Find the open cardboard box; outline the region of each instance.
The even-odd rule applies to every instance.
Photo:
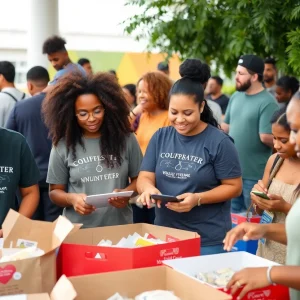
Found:
[[[189,276],[195,280],[200,281],[194,277],[200,272],[205,272],[203,273],[214,271],[225,268],[230,268],[236,271],[238,271],[244,268],[255,267],[264,267],[272,265],[279,265],[276,263],[259,257],[246,252],[232,252],[230,253],[202,256],[171,260],[164,261],[163,264],[172,268]],[[250,291],[243,299],[276,300],[289,300],[289,293],[288,288],[280,285],[275,286],[270,286],[257,290]]]
[[[197,233],[152,225],[146,224],[132,224],[126,225],[103,227],[86,229],[82,229],[68,236],[60,248],[57,261],[58,279],[63,273],[67,276],[74,276],[121,270],[155,266],[161,264],[163,259],[170,259],[194,256],[200,254],[200,237]],[[121,248],[102,246],[96,246],[103,239],[110,239],[115,245],[122,238],[134,233],[135,232],[139,233],[143,237],[147,232],[162,240],[166,240],[167,235],[172,237],[173,242],[137,248]]]
[[[79,227],[74,225],[64,217],[60,217],[53,223],[49,222],[35,221],[29,219],[12,210],[10,210],[2,226],[4,235],[3,248],[18,248],[18,241],[21,239],[38,243],[36,246],[46,253],[42,256],[14,261],[0,263],[0,296],[5,295],[9,295],[29,293],[50,293],[56,282],[56,256],[55,251],[61,244],[66,237],[72,230],[76,231]],[[1,251],[0,249],[0,257],[2,256]]]
[[[73,300],[77,296],[76,292],[74,288],[68,279],[64,276],[62,276],[58,281],[54,287],[50,295],[46,293],[32,294],[24,294],[9,296],[0,297],[0,300]]]
[[[188,277],[181,273],[164,266],[155,266],[157,267],[143,268],[132,270],[122,271],[97,274],[73,277],[68,278],[71,282],[77,292],[77,296],[76,300],[105,300],[117,293],[124,297],[129,297],[133,298],[143,292],[157,290],[165,290],[174,292],[174,294],[182,300],[205,300],[209,299],[214,300],[227,300],[232,299],[230,295],[221,292]]]

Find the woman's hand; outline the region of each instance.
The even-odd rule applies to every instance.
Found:
[[[190,193],[185,193],[178,196],[176,197],[180,200],[184,200],[181,202],[176,203],[174,202],[168,202],[166,205],[167,208],[173,211],[180,213],[188,212],[192,210],[194,207],[198,205],[198,202],[199,196],[196,195],[198,194]]]
[[[258,196],[254,195],[251,197],[254,204],[256,204],[259,208],[263,210],[267,210],[273,212],[282,212],[286,214],[288,213],[292,206],[292,205],[285,201],[281,196],[277,195],[267,194],[270,199],[271,200],[264,199]]]
[[[142,113],[143,111],[142,105],[140,104],[139,104],[133,109],[132,110],[132,111],[136,116]]]
[[[250,291],[256,289],[262,288],[270,285],[270,284],[267,277],[267,267],[262,267],[260,268],[247,268],[235,273],[229,282],[226,288],[228,290],[232,289],[231,290],[231,294],[233,295],[237,293],[241,287],[241,291],[237,299],[241,299]]]
[[[67,194],[67,202],[70,202],[77,213],[81,215],[88,215],[92,213],[96,210],[96,207],[93,206],[88,204],[85,201],[87,196],[86,194],[82,194],[70,193],[72,194]]]
[[[146,189],[139,197],[136,202],[139,202],[143,204],[145,206],[147,205],[148,208],[151,208],[152,204],[156,203],[156,204],[160,209],[161,205],[161,201],[155,201],[153,198],[152,200],[150,194],[156,194],[158,195],[162,193],[157,189],[158,188],[153,187]]]
[[[108,200],[109,203],[116,208],[123,208],[127,206],[129,202],[130,198],[131,197],[113,197]],[[119,192],[126,191],[125,189],[116,189],[112,192]]]
[[[262,192],[266,194],[267,194],[268,191],[264,184],[262,180],[260,180],[256,183],[258,184],[255,184],[252,190],[254,190]],[[253,195],[255,195],[251,193],[251,197]]]
[[[240,224],[228,232],[223,242],[224,244],[224,250],[229,251],[231,251],[232,248],[238,240],[242,240],[246,241],[253,240],[257,240],[261,238],[263,238],[266,233],[265,225],[261,224],[260,224],[244,222],[245,223]]]

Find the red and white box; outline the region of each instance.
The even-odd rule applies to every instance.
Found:
[[[162,264],[162,260],[189,257],[199,255],[200,251],[200,237],[197,233],[170,228],[141,223],[137,224],[103,227],[86,229],[82,229],[73,234],[69,235],[60,247],[57,259],[57,271],[58,278],[63,274],[69,277],[90,274],[156,266]],[[143,236],[148,233],[161,240],[168,241],[167,243],[141,247],[137,248],[124,248],[104,246],[96,246],[102,240],[110,240],[115,244],[119,242],[122,238],[135,233],[135,232]]]
[[[202,256],[185,258],[173,260],[167,260],[162,263],[197,280],[196,276],[199,272],[204,273],[216,271],[225,268],[230,268],[236,272],[245,268],[256,267],[267,267],[271,265],[279,265],[276,263],[259,257],[246,252],[230,252],[230,253]],[[270,285],[270,286],[260,289],[249,291],[243,298],[243,300],[289,300],[289,292],[287,287],[279,285],[274,286]],[[211,285],[209,285],[223,291],[225,290]],[[233,299],[237,299],[238,293]]]

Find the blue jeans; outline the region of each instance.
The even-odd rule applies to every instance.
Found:
[[[257,182],[256,180],[251,180],[243,179],[243,188],[242,193],[239,197],[231,199],[231,212],[234,213],[242,213],[246,212],[251,203],[251,199],[250,194],[253,187]]]
[[[219,245],[207,246],[201,247],[201,256],[203,255],[207,255],[218,254],[228,252],[223,249],[224,245],[225,244],[217,244]]]

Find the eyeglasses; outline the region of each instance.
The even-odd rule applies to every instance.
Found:
[[[101,118],[105,110],[106,109],[101,108],[97,108],[99,109],[96,109],[92,112],[91,113],[84,111],[82,111],[77,114],[76,115],[79,120],[84,121],[88,120],[90,118],[91,114],[92,114],[94,118]]]

